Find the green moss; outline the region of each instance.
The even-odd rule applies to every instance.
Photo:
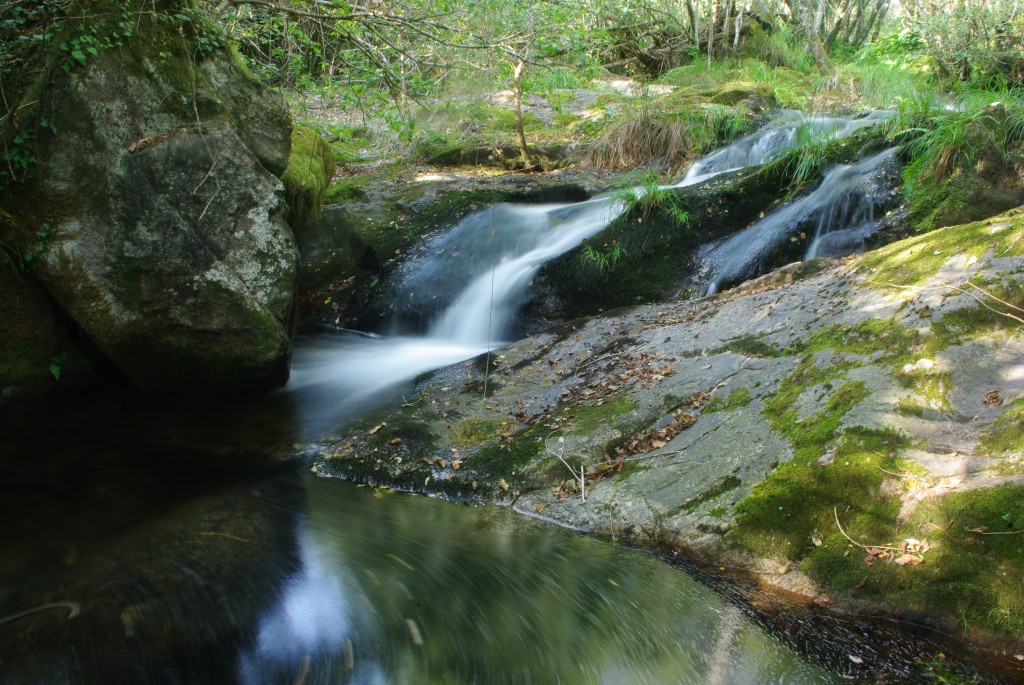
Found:
[[[335,164],[328,144],[316,131],[308,127],[298,125],[293,127],[291,139],[291,149],[287,167],[281,179],[285,186],[288,205],[288,219],[290,224],[299,225],[308,217],[318,213],[326,191],[335,172]]]
[[[365,201],[367,197],[366,193],[363,189],[362,183],[354,182],[350,179],[346,179],[332,184],[325,190],[323,197],[323,204],[338,204]]]
[[[879,288],[920,285],[936,274],[951,257],[962,255],[969,259],[979,260],[987,254],[997,257],[1024,255],[1024,210],[1019,209],[984,221],[941,229],[900,241],[871,252],[861,259],[857,269],[867,276],[869,284]]]
[[[1024,453],[1024,399],[1018,399],[999,416],[994,423],[982,436],[981,444],[984,452],[990,455],[997,455],[1009,453]]]
[[[510,426],[507,422],[492,416],[469,417],[456,423],[449,429],[449,437],[454,445],[461,448],[480,444],[494,439]]]
[[[761,336],[748,333],[733,339],[721,346],[710,351],[714,354],[729,353],[743,354],[749,356],[766,358],[777,357],[783,354],[777,347],[769,343],[765,342]]]
[[[741,407],[749,405],[752,400],[752,396],[747,388],[740,388],[732,392],[725,400],[716,395],[712,397],[702,408],[702,414],[708,414],[723,411],[731,411]]]
[[[731,475],[722,478],[695,497],[686,501],[683,506],[683,510],[690,513],[697,509],[699,506],[718,497],[723,494],[741,486],[742,482],[738,477]]]
[[[494,485],[502,478],[512,486],[522,485],[524,478],[523,469],[530,465],[533,460],[545,450],[542,439],[544,428],[535,425],[517,433],[509,440],[484,446],[466,462],[474,472]]]
[[[787,351],[790,355],[812,353],[824,350],[868,356],[880,352],[888,359],[905,356],[908,350],[919,344],[920,336],[916,331],[908,329],[891,319],[879,319],[871,318],[853,325],[834,325],[818,329],[806,339],[792,346]]]
[[[899,469],[898,462],[886,455],[907,444],[906,438],[892,432],[851,427],[838,439],[835,431],[807,430],[817,439],[802,441],[792,460],[781,465],[737,506],[737,526],[728,539],[734,544],[762,555],[802,562],[802,569],[817,580],[826,579],[829,583],[839,570],[829,567],[831,549],[838,545],[840,560],[845,546],[834,520],[838,511],[844,528],[852,535],[869,540],[887,540],[892,533],[900,506],[899,501],[882,495],[880,489],[886,470]],[[827,464],[818,463],[828,443],[837,440],[833,462]],[[822,534],[828,547],[814,547],[811,534],[816,530]]]
[[[623,394],[615,397],[600,405],[582,405],[572,408],[568,415],[571,422],[570,433],[577,435],[586,435],[592,433],[602,427],[614,424],[615,420],[620,417],[634,411],[638,406],[637,400],[631,396]]]
[[[859,580],[841,588],[852,594],[885,601],[896,601],[948,616],[962,626],[977,627],[993,633],[1024,637],[1024,588],[1019,579],[1024,570],[1024,535],[1018,534],[1024,530],[1024,488],[1012,484],[999,487],[951,494],[923,502],[913,516],[897,531],[891,531],[889,540],[905,537],[928,538],[933,548],[924,555],[925,562],[919,566],[901,568],[880,564],[865,568],[862,561],[848,562],[857,572],[847,574],[847,578],[867,575],[868,579],[860,589],[853,587]],[[936,530],[936,525],[948,531],[945,536]]]

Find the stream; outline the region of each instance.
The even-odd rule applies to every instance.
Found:
[[[491,507],[473,508],[315,478],[301,467],[318,446],[377,405],[402,401],[405,384],[420,374],[477,356],[516,337],[516,310],[539,266],[601,231],[624,207],[606,195],[579,204],[497,205],[471,215],[428,243],[423,257],[403,266],[397,278],[403,297],[390,336],[348,332],[304,336],[297,340],[291,382],[281,393],[233,402],[142,397],[124,389],[52,401],[36,412],[6,411],[0,418],[2,514],[9,530],[0,547],[0,669],[4,682],[335,683],[841,683],[851,645],[834,645],[811,658],[763,628],[732,603],[661,560],[604,541],[582,537]],[[875,218],[847,198],[876,160],[834,170],[815,192],[779,211],[816,222],[815,255],[855,250]],[[881,117],[800,119],[787,115],[767,129],[700,160],[678,184],[697,184],[718,174],[775,159],[804,135],[847,135]],[[707,251],[709,267],[722,276],[738,271],[731,260],[755,252],[767,229],[757,225]]]

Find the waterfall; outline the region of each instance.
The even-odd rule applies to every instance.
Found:
[[[810,194],[763,218],[745,230],[703,248],[698,255],[702,271],[715,274],[705,290],[710,294],[789,262],[821,256],[837,256],[856,251],[876,228],[875,208],[886,199],[878,191],[877,177],[894,155],[893,148],[877,154],[857,164],[838,166],[827,173],[819,186]],[[806,250],[802,246],[801,232],[806,238]]]
[[[892,117],[895,113],[877,110],[866,112],[854,118],[832,117],[820,114],[807,115],[785,109],[766,127],[710,154],[693,164],[679,183],[674,187],[682,187],[698,183],[720,174],[751,166],[762,165],[779,158],[790,149],[802,143],[825,138],[836,139],[849,136],[861,129]]]
[[[547,261],[562,254],[600,231],[623,211],[624,205],[605,194],[580,203],[537,205],[501,203],[468,216],[447,233],[426,245],[427,255],[407,266],[408,273],[399,279],[400,288],[406,295],[399,297],[397,319],[431,315],[425,330],[425,338],[448,341],[474,348],[493,347],[507,336],[527,287],[539,268]],[[406,315],[404,308],[415,309],[413,317]]]
[[[340,342],[338,334],[309,337],[296,347],[288,389],[315,431],[326,427],[329,417],[366,401],[369,397],[433,370],[475,357],[506,344],[528,285],[542,265],[600,232],[626,208],[609,194],[582,202],[567,204],[522,204],[500,203],[464,217],[450,230],[425,242],[398,270],[394,325],[389,337],[350,333]],[[772,161],[810,135],[843,136],[876,122],[885,115],[876,113],[848,119],[785,113],[771,126],[753,135],[742,138],[696,162],[674,187],[690,186],[731,170]],[[833,204],[850,192],[830,190],[844,172],[836,169],[811,197],[769,218],[773,225],[798,223],[810,204],[818,207]],[[833,211],[820,224],[813,248],[824,255],[857,238],[855,233],[842,238],[833,228],[861,215],[852,203],[847,209]],[[745,237],[723,250],[745,251]],[[768,230],[755,227],[743,233],[767,234]],[[739,270],[729,265],[719,273]]]

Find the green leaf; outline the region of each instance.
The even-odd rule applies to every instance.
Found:
[[[51,360],[49,367],[49,371],[56,381],[60,380],[62,370],[60,364],[55,360]]]
[[[87,59],[84,54],[81,50],[73,50],[70,55],[82,65],[86,65]]]

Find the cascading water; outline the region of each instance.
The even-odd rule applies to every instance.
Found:
[[[888,204],[890,197],[879,180],[894,158],[895,149],[888,149],[854,165],[841,165],[831,170],[812,193],[789,204],[735,235],[704,247],[697,256],[702,272],[713,274],[705,291],[710,294],[792,261],[822,256],[838,256],[857,251],[878,225],[875,213]]]
[[[341,345],[336,336],[318,336],[296,351],[289,390],[301,405],[313,431],[326,427],[316,417],[327,419],[368,397],[429,371],[480,355],[503,345],[529,282],[541,265],[603,229],[623,210],[623,204],[603,195],[584,202],[571,204],[531,205],[499,204],[466,217],[456,227],[429,246],[429,254],[414,264],[402,282],[402,289],[414,297],[420,292],[432,301],[440,300],[436,315],[421,335],[352,336]],[[423,308],[426,298],[421,296],[417,307]]]
[[[342,342],[335,334],[306,339],[296,350],[289,390],[300,407],[308,433],[328,428],[331,417],[349,410],[371,396],[431,370],[469,359],[504,344],[529,283],[542,264],[564,253],[602,230],[624,210],[624,204],[606,194],[580,203],[538,205],[501,203],[463,218],[453,229],[427,242],[417,258],[402,266],[398,276],[394,335],[386,337],[352,333]],[[676,187],[694,185],[729,171],[771,161],[809,136],[844,137],[887,116],[875,112],[852,119],[785,113],[769,127],[717,151],[696,162]],[[806,203],[783,210],[774,224],[788,224],[802,216],[808,203],[818,208],[836,200],[842,193],[825,194],[828,181]],[[837,247],[840,241],[822,230],[822,239],[816,242],[823,254]],[[739,240],[734,246],[739,251],[746,240]]]
[[[720,174],[750,166],[762,165],[781,157],[785,152],[803,142],[825,138],[837,139],[848,136],[865,127],[874,125],[893,116],[892,112],[880,111],[871,111],[854,118],[841,118],[815,114],[810,116],[790,110],[784,110],[766,127],[760,131],[737,141],[706,156],[692,165],[683,178],[675,187],[682,187],[696,184]]]

